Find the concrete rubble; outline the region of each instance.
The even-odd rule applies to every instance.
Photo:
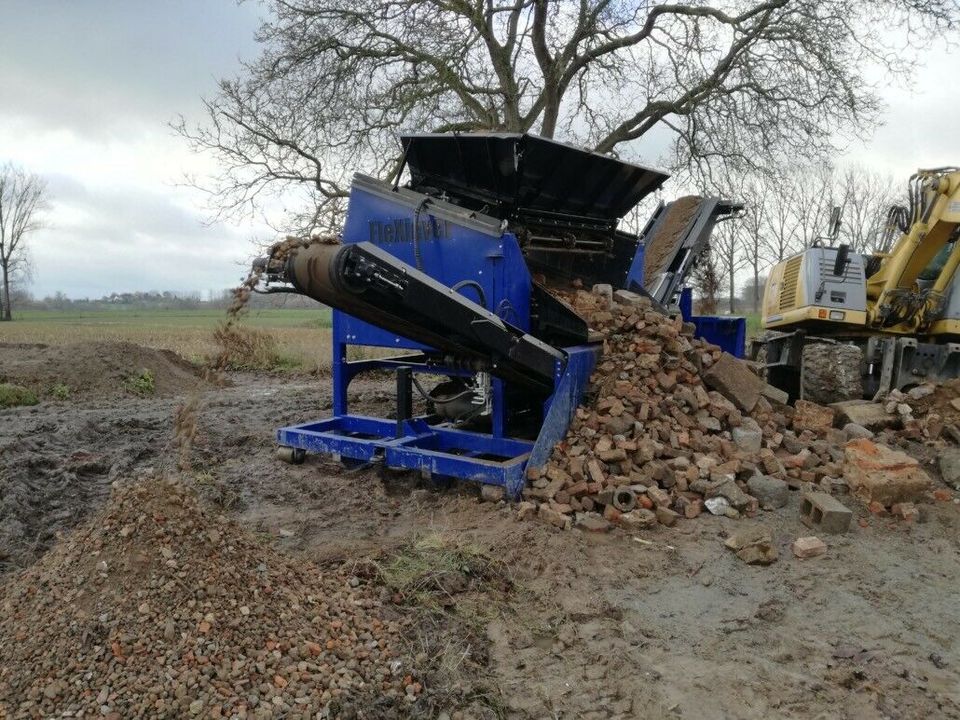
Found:
[[[596,365],[585,401],[576,411],[567,434],[542,468],[529,468],[518,518],[535,517],[559,528],[603,533],[614,527],[637,531],[697,518],[703,511],[732,518],[754,517],[762,510],[775,510],[788,504],[792,491],[802,490],[815,501],[804,521],[820,530],[822,510],[826,532],[845,532],[853,513],[833,496],[853,492],[859,500],[881,502],[885,508],[899,502],[916,502],[932,488],[929,479],[916,461],[889,446],[903,441],[938,441],[948,423],[928,408],[936,395],[932,389],[890,394],[884,403],[852,400],[825,406],[802,400],[789,407],[784,393],[766,384],[754,367],[695,337],[693,326],[655,311],[648,299],[635,293],[598,288],[556,292],[604,336],[603,354]],[[952,476],[960,484],[960,454]]]

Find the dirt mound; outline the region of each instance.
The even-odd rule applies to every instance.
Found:
[[[0,381],[29,387],[42,397],[66,398],[76,396],[105,398],[126,395],[165,396],[183,394],[201,384],[197,368],[172,351],[153,349],[126,342],[83,342],[69,345],[48,346],[0,345]]]
[[[702,198],[695,196],[686,196],[673,201],[666,209],[666,215],[656,234],[645,239],[644,256],[644,286],[649,288],[656,277],[667,269],[668,263],[675,253],[679,245],[682,233],[689,223]]]
[[[311,718],[323,709],[356,717],[391,717],[405,707],[420,689],[404,671],[397,651],[405,623],[388,617],[377,586],[342,572],[321,572],[316,566],[285,557],[248,536],[230,522],[203,509],[191,492],[172,482],[153,480],[117,489],[105,509],[31,567],[0,588],[0,716],[15,718],[92,715],[111,717],[264,717]]]

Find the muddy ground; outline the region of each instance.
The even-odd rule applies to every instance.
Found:
[[[809,531],[797,520],[798,497],[784,509],[741,521],[706,516],[642,534],[643,544],[620,531],[598,537],[516,520],[509,506],[478,503],[475,488],[422,486],[418,478],[371,467],[348,471],[328,458],[311,457],[301,466],[282,465],[274,457],[273,428],[329,415],[330,391],[327,379],[232,375],[233,387],[204,390],[192,478],[203,495],[278,547],[327,563],[363,563],[432,531],[469,541],[502,560],[514,582],[511,591],[491,587],[487,597],[452,598],[446,613],[482,629],[485,637],[450,646],[447,677],[462,685],[459,696],[476,698],[458,707],[433,707],[430,713],[458,717],[575,718],[960,718],[958,505],[949,502],[923,505],[923,522],[912,525],[871,517],[859,503],[846,499],[867,527],[855,523],[849,535],[824,538],[830,546],[827,556],[801,561],[789,554],[789,543]],[[181,397],[127,397],[43,402],[39,406],[0,411],[0,574],[29,563],[106,499],[111,482],[174,466],[170,420]],[[751,521],[771,526],[780,545],[780,560],[769,567],[746,566],[722,545],[723,537]],[[358,410],[389,412],[391,394],[385,381],[355,381],[352,396]]]

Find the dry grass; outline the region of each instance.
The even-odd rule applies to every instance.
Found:
[[[175,318],[168,318],[159,313],[154,316],[149,314],[117,320],[118,313],[91,313],[80,318],[45,317],[42,313],[36,313],[10,323],[0,323],[0,342],[59,345],[87,341],[125,341],[152,348],[172,350],[188,360],[202,364],[222,351],[215,334],[226,315],[201,311],[194,317],[186,312]],[[282,310],[269,315],[253,316],[250,323],[245,319],[239,324],[242,329],[249,328],[249,336],[256,336],[257,356],[251,364],[238,364],[237,369],[293,370],[314,373],[329,372],[332,349],[330,328],[323,323],[304,319],[302,311],[289,311],[291,317],[285,317]],[[350,360],[385,356],[395,352],[385,349],[350,346],[348,354]]]
[[[171,350],[192,361],[202,362],[220,350],[211,327],[186,325],[88,324],[41,322],[22,320],[0,325],[0,342],[59,344],[67,344],[85,341],[125,341],[152,348]],[[309,327],[275,327],[262,330],[275,340],[277,355],[283,359],[283,365],[310,372],[329,370],[331,353],[331,332],[329,328]]]
[[[427,692],[423,698],[427,711],[424,716],[434,716],[443,708],[480,704],[495,718],[508,717],[500,692],[482,676],[489,650],[486,628],[489,621],[503,610],[505,601],[515,589],[509,568],[503,561],[492,556],[487,549],[453,533],[434,531],[416,538],[373,563],[374,571],[385,585],[392,590],[397,609],[413,616],[412,630],[406,636],[408,656],[414,658],[416,676],[422,679]]]

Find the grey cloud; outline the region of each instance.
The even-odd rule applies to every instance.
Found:
[[[259,24],[260,6],[256,3],[237,4],[229,0],[198,2],[194,0],[92,0],[85,2],[55,2],[51,0],[7,0],[0,5],[0,87],[5,88],[0,114],[26,120],[48,128],[67,128],[91,136],[123,136],[135,131],[138,124],[158,126],[180,113],[190,114],[199,108],[199,96],[213,91],[218,77],[235,73],[239,57],[254,57],[256,50],[253,34]]]
[[[74,297],[96,297],[114,291],[145,289],[188,291],[199,289],[221,289],[233,285],[242,277],[245,264],[254,251],[249,231],[220,225],[205,226],[199,213],[177,204],[175,194],[149,191],[91,189],[72,179],[59,176],[50,185],[64,193],[56,197],[49,218],[49,227],[35,235],[31,242],[31,252],[36,270],[32,291],[41,296],[61,290]]]

